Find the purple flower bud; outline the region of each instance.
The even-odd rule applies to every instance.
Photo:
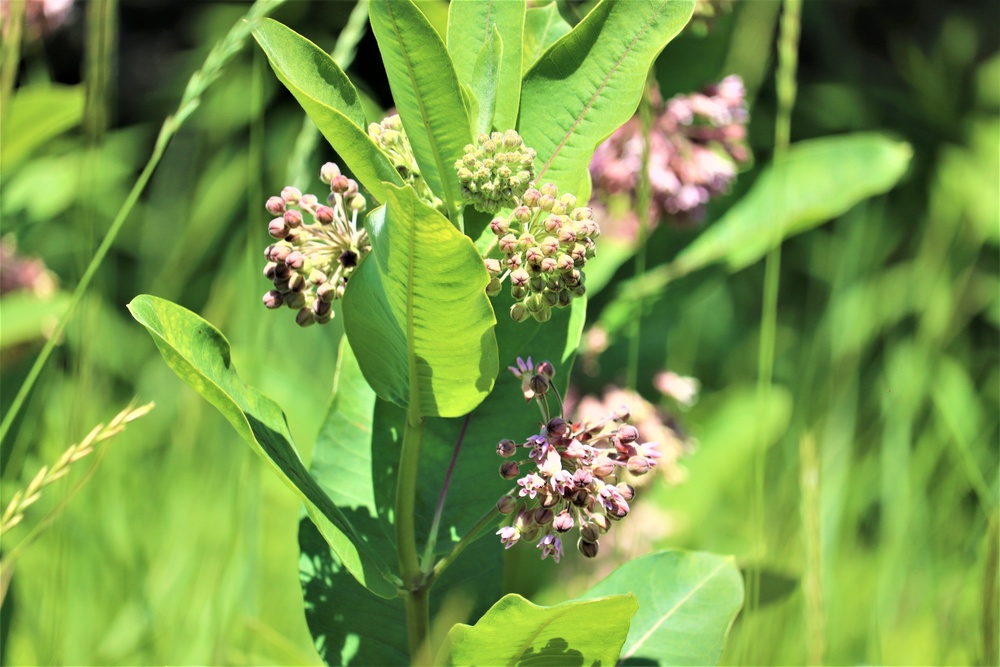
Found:
[[[497,454],[505,458],[508,458],[516,452],[517,444],[513,441],[509,439],[502,439],[497,446]]]
[[[570,512],[564,509],[557,515],[555,517],[553,521],[553,526],[555,530],[561,533],[569,532],[574,526],[574,520]]]
[[[585,541],[581,538],[577,544],[578,549],[582,555],[588,558],[595,558],[598,553],[598,542],[589,542]]]
[[[600,536],[600,531],[591,524],[587,523],[581,526],[580,531],[581,539],[586,542],[590,542],[592,543],[597,542]]]
[[[271,220],[268,226],[268,234],[274,238],[281,239],[286,237],[289,231],[283,217],[279,217]]]
[[[331,191],[338,194],[343,194],[347,192],[349,188],[349,179],[342,174],[333,178],[330,183]]]
[[[506,218],[500,217],[495,217],[490,224],[490,228],[493,233],[498,236],[502,236],[509,231],[509,224]]]
[[[495,533],[501,537],[501,543],[505,545],[505,548],[509,549],[515,544],[516,544],[520,537],[520,532],[515,526],[507,526],[500,529]]]
[[[288,204],[295,204],[301,199],[301,191],[291,186],[286,186],[281,192],[281,198]]]
[[[594,476],[602,479],[610,475],[614,472],[614,463],[606,456],[599,456],[594,462],[591,469]]]
[[[641,456],[635,456],[627,460],[627,467],[630,473],[639,476],[646,474],[651,468],[649,460]]]
[[[634,498],[635,490],[632,486],[625,483],[620,483],[616,485],[616,487],[626,501],[630,501]]]
[[[516,506],[516,502],[512,496],[508,495],[504,495],[497,501],[496,505],[499,512],[504,515],[508,515],[512,513]]]
[[[620,426],[617,432],[618,439],[623,443],[631,443],[638,439],[638,430],[632,425],[625,424],[625,425]]]
[[[519,476],[519,467],[516,461],[503,461],[500,467],[500,474],[503,479],[510,480]]]
[[[285,262],[291,269],[298,270],[304,266],[306,259],[305,255],[298,251],[292,251],[286,257]]]
[[[506,254],[511,254],[517,251],[518,241],[517,237],[510,233],[507,233],[499,239],[498,245],[501,251]]]
[[[283,214],[285,210],[285,202],[281,197],[273,196],[267,200],[265,207],[267,211],[273,215],[278,216]]]
[[[318,223],[326,225],[332,224],[335,219],[334,210],[328,206],[318,206],[315,213],[315,218]]]
[[[526,270],[522,268],[518,268],[510,273],[510,279],[513,286],[523,287],[527,285],[530,279],[530,276]]]
[[[285,224],[290,230],[301,225],[303,220],[301,212],[295,209],[285,210],[283,218]]]
[[[275,290],[271,290],[264,295],[263,302],[266,307],[270,309],[275,309],[280,308],[283,304],[284,299],[281,293]]]
[[[538,507],[534,513],[534,520],[537,525],[543,526],[552,522],[555,516],[552,510],[547,507]]]
[[[532,376],[529,382],[529,386],[534,393],[538,395],[545,395],[549,388],[549,380],[540,374],[537,374]]]
[[[315,323],[315,316],[311,310],[307,308],[300,309],[296,315],[295,322],[302,327],[306,327]]]

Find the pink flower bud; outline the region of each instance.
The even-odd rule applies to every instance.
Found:
[[[265,207],[267,211],[273,215],[282,215],[285,210],[285,202],[281,197],[273,196],[267,200]]]

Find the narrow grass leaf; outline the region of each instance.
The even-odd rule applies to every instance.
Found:
[[[347,287],[344,300],[345,329],[365,378],[379,396],[402,407],[412,407],[422,416],[458,417],[472,411],[491,392],[498,368],[497,342],[494,333],[496,319],[485,291],[489,278],[482,260],[470,239],[456,230],[442,214],[420,201],[412,188],[387,187],[387,203],[370,214],[365,222],[372,245],[372,252],[358,268]]]
[[[625,563],[587,592],[581,599],[589,599],[629,592],[635,595],[639,605],[621,652],[621,664],[662,665],[713,665],[718,663],[729,630],[743,602],[743,582],[733,557],[705,553],[672,551],[654,553]]]
[[[695,4],[690,0],[632,0],[628,2],[605,2],[599,4],[571,31],[550,47],[527,73],[522,84],[522,99],[519,130],[526,143],[537,151],[539,165],[538,182],[554,182],[561,190],[579,194],[587,187],[588,165],[597,145],[631,117],[638,106],[649,69],[658,54],[689,20]]]
[[[342,512],[310,475],[295,450],[285,417],[278,405],[242,382],[232,364],[228,341],[217,329],[194,313],[173,303],[147,295],[135,297],[128,307],[134,318],[147,329],[168,366],[184,381],[219,410],[247,443],[267,462],[269,466],[302,500],[310,516],[345,566],[361,584],[377,595],[389,598],[397,596],[397,589],[385,561],[360,537]]]
[[[384,182],[402,185],[402,180],[393,165],[367,134],[365,117],[357,91],[346,75],[331,57],[315,44],[273,19],[265,19],[254,29],[253,35],[265,53],[277,77],[292,94],[351,171],[378,201],[385,201]]]

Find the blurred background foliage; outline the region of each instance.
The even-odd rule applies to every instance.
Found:
[[[649,531],[615,547],[626,555],[668,545],[735,554],[755,586],[723,657],[725,663],[997,664],[998,408],[1000,401],[1000,114],[999,4],[918,0],[905,8],[866,0],[804,3],[793,141],[859,130],[879,130],[910,143],[914,159],[900,186],[783,245],[773,388],[765,411],[756,392],[764,271],[762,262],[732,274],[717,266],[677,280],[644,304],[640,325],[587,352],[573,379],[580,394],[628,384],[629,349],[639,335],[634,388],[674,416],[698,445],[683,461],[683,484],[655,483],[641,501]],[[214,410],[173,376],[123,305],[144,291],[178,301],[225,331],[242,376],[282,405],[306,460],[329,398],[339,326],[303,328],[262,308],[266,197],[288,184],[315,191],[319,164],[335,157],[324,144],[302,153],[303,113],[275,80],[260,52],[244,43],[179,131],[68,326],[0,450],[3,506],[39,469],[136,398],[157,408],[112,441],[92,479],[15,564],[0,623],[0,649],[5,664],[319,664],[304,621],[297,569],[297,505]],[[248,8],[245,3],[93,0],[72,5],[59,26],[27,16],[12,95],[3,99],[0,193],[5,286],[0,308],[1,408],[5,413],[149,154],[161,122],[177,105],[188,79]],[[776,2],[743,2],[673,42],[657,61],[656,77],[665,99],[738,73],[747,85],[754,166],[740,175],[731,194],[709,205],[708,226],[744,193],[774,151]],[[350,17],[350,2],[289,2],[273,15],[331,51]],[[374,39],[366,32],[348,71],[374,111],[392,106]],[[540,601],[558,601],[608,570],[609,560],[559,586],[543,586],[550,562],[510,564]],[[647,268],[665,264],[696,237],[699,229],[659,224],[645,246]],[[667,369],[701,380],[701,400],[684,413],[653,388],[654,373]],[[83,470],[50,487],[5,539],[5,554],[55,507]],[[635,266],[628,261],[590,302],[589,322],[597,322]],[[447,4],[426,0],[419,5],[443,32]],[[587,6],[559,3],[566,21],[577,22]],[[5,32],[4,72],[11,69],[11,40]]]

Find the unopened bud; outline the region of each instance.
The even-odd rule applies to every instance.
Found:
[[[295,320],[298,325],[302,327],[306,327],[314,324],[316,320],[313,312],[309,308],[304,308],[299,310],[296,316]]]
[[[283,304],[284,299],[281,293],[275,290],[271,290],[264,295],[263,302],[267,308],[272,309],[280,308]]]
[[[516,506],[516,502],[514,498],[509,495],[504,495],[497,501],[496,506],[499,512],[504,515],[508,515],[512,513]]]
[[[267,211],[273,215],[282,215],[285,210],[285,202],[281,197],[273,196],[267,200],[265,207]]]
[[[514,461],[508,461],[503,462],[500,467],[500,474],[503,479],[510,480],[519,476],[519,465]]]
[[[595,558],[598,553],[598,545],[597,541],[591,542],[584,541],[581,537],[577,544],[578,549],[581,553],[583,555],[588,558]]]
[[[332,162],[327,162],[321,167],[320,174],[321,181],[326,184],[330,184],[334,178],[341,175],[341,171],[338,165]]]
[[[519,302],[512,305],[510,309],[510,317],[516,322],[523,322],[529,317],[529,313],[523,303]]]
[[[333,223],[335,218],[333,209],[327,206],[320,206],[316,209],[315,218],[318,223],[327,225]]]
[[[281,239],[286,237],[289,231],[283,217],[278,217],[271,220],[268,226],[268,234],[274,238]]]
[[[301,212],[294,209],[284,211],[283,219],[288,228],[292,229],[301,225],[303,220]]]
[[[534,513],[534,520],[536,524],[543,526],[552,522],[555,515],[551,509],[543,506],[536,509]]]
[[[342,194],[347,193],[349,186],[349,179],[345,176],[341,174],[333,178],[330,183],[331,191],[335,193]]]
[[[630,473],[639,476],[646,474],[650,469],[650,463],[648,459],[642,456],[636,456],[629,459],[627,463],[627,467]]]
[[[534,374],[529,381],[529,386],[534,393],[538,395],[545,395],[549,388],[549,380],[540,374]]]
[[[493,297],[499,294],[502,289],[502,285],[500,280],[496,277],[492,277],[486,288],[486,293],[488,297]]]
[[[624,483],[619,483],[616,487],[623,498],[627,501],[631,501],[634,497],[635,492],[634,487],[628,484]]]
[[[517,444],[513,441],[509,439],[502,439],[497,446],[497,454],[505,458],[508,458],[516,452]]]
[[[287,204],[297,204],[301,197],[301,191],[291,186],[286,186],[281,192],[281,197]]]
[[[597,542],[600,536],[600,532],[596,527],[589,523],[582,525],[580,531],[581,539],[587,542]]]
[[[567,510],[563,510],[557,515],[556,515],[553,521],[553,526],[557,532],[563,533],[567,532],[573,528],[575,523],[571,513]]]
[[[631,443],[638,439],[638,431],[634,426],[627,424],[620,426],[617,432],[618,438],[623,443]]]

